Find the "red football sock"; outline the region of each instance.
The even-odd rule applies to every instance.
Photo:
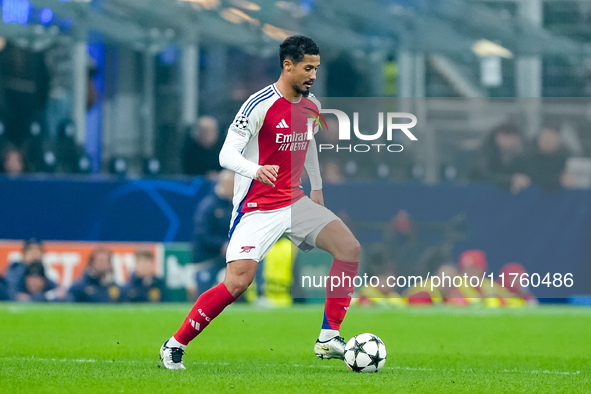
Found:
[[[175,339],[182,344],[186,345],[205,329],[206,326],[225,309],[224,308],[236,300],[228,290],[223,282],[206,291],[199,297],[183,323],[179,329],[174,335]]]
[[[327,298],[325,304],[324,320],[322,325],[322,329],[326,329],[339,330],[349,307],[354,289],[353,280],[358,271],[359,262],[348,262],[335,259],[329,273],[329,280],[327,283]]]

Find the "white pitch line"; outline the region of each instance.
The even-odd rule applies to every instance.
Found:
[[[495,373],[510,373],[533,374],[551,374],[574,375],[578,375],[582,371],[563,371],[541,370],[527,370],[507,369],[502,370],[481,370],[478,372]],[[441,371],[441,370],[453,372],[475,372],[479,370],[475,369],[455,369],[451,368],[439,369],[420,367],[411,367],[391,366],[386,368],[411,371],[430,372]]]
[[[566,371],[544,370],[520,370],[514,369],[492,370],[464,369],[460,369],[448,368],[442,369],[419,367],[388,366],[384,369],[403,370],[417,372],[434,372],[438,371],[461,372],[474,372],[497,373],[532,374],[578,375],[582,372],[580,371]],[[62,362],[85,363],[93,363],[97,362],[104,363],[114,363],[113,360],[79,359],[55,358],[21,357],[0,357],[0,360],[42,361],[43,362]],[[330,368],[332,365],[322,364],[315,365],[287,364],[271,364],[267,363],[266,367],[291,367],[314,368]],[[206,361],[198,362],[194,361],[189,364],[196,365],[228,366],[232,363],[224,362],[210,362]],[[121,363],[136,363],[140,360],[120,360]]]
[[[545,374],[555,374],[572,375],[576,375],[580,374],[581,371],[568,372],[569,371],[561,371],[543,370],[523,371],[506,369],[501,371],[501,372],[510,373],[518,373]]]
[[[30,357],[0,357],[0,360],[8,360],[31,361],[54,362],[64,362],[87,363],[93,363],[99,361],[94,359],[68,359],[64,358],[60,359],[56,358],[52,358]],[[107,360],[101,360],[101,362],[111,362],[113,361]]]

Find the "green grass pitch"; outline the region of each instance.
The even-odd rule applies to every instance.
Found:
[[[349,371],[341,360],[316,360],[312,351],[322,317],[322,305],[299,306],[286,309],[263,309],[245,305],[232,305],[190,346],[185,357],[186,371],[170,371],[159,368],[158,352],[160,345],[176,330],[191,305],[121,305],[105,306],[0,304],[0,393],[60,392],[151,392],[155,393],[206,392],[351,392],[498,392],[502,391],[549,392],[591,392],[591,308],[545,307],[526,309],[487,309],[425,308],[387,309],[352,307],[340,332],[347,338],[366,331],[382,337],[389,352],[385,368],[377,374],[357,374]]]

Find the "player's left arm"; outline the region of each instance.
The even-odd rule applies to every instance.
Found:
[[[314,136],[318,133],[319,130],[318,125],[315,125],[314,132],[309,144],[304,165],[305,168],[311,183],[310,199],[320,205],[324,206],[324,201],[322,189],[322,181],[317,148]],[[321,105],[320,101],[311,93],[308,98],[317,108],[320,112]]]
[[[317,150],[315,139],[314,140],[313,136],[309,143],[308,149],[306,155],[304,166],[310,180],[311,188],[310,198],[316,203],[320,205],[324,206],[324,202],[322,188],[322,181]]]

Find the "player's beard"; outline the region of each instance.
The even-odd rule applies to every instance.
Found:
[[[300,94],[304,97],[308,97],[310,93],[310,90],[296,85],[293,85],[293,87],[296,92],[296,93]]]

